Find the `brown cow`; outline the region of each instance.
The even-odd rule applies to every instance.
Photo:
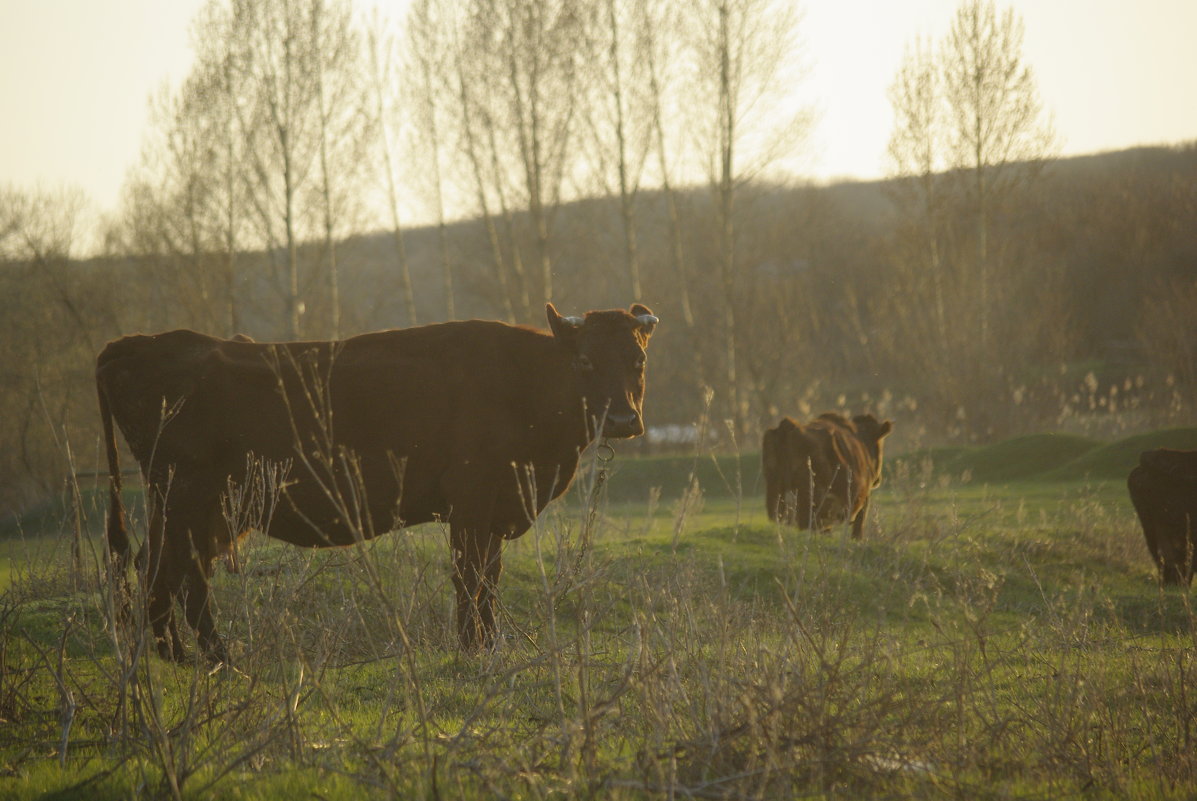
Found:
[[[120,497],[120,476],[113,420],[123,433],[145,479],[150,519],[142,562],[148,579],[148,614],[161,654],[179,660],[184,654],[174,620],[174,601],[180,601],[205,653],[214,660],[227,659],[209,604],[209,580],[214,559],[228,553],[239,529],[260,528],[270,536],[305,548],[348,545],[397,528],[439,519],[449,521],[459,637],[466,648],[493,643],[502,541],[526,533],[536,515],[571,483],[582,450],[597,437],[626,438],[643,434],[645,349],[658,320],[644,305],[563,318],[550,303],[546,308],[551,332],[487,321],[454,322],[366,334],[338,342],[259,343],[223,340],[186,330],[118,339],[106,346],[97,359],[97,384],[111,477],[108,538],[122,582],[130,548]]]
[[[1197,452],[1162,448],[1141,453],[1139,465],[1129,473],[1128,488],[1132,502],[1142,525],[1149,550],[1160,572],[1160,579],[1165,584],[1190,584],[1197,569]]]
[[[891,421],[879,422],[872,414],[858,415],[850,420],[838,414],[827,413],[806,424],[801,424],[788,417],[782,419],[778,426],[765,432],[762,445],[763,468],[766,486],[766,508],[770,519],[802,528],[826,530],[847,519],[852,522],[852,538],[861,539],[867,515],[870,491],[880,485],[883,459],[883,439],[893,430]]]

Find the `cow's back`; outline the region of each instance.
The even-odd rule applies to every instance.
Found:
[[[339,443],[361,453],[398,442],[415,442],[444,432],[461,412],[484,416],[488,407],[499,413],[527,406],[520,400],[527,383],[518,373],[546,351],[536,334],[500,324],[472,321],[372,333],[338,342],[259,343],[219,339],[187,330],[124,337],[109,344],[97,359],[97,375],[123,431],[141,442],[149,435],[160,441],[175,428],[181,438],[200,440],[213,447],[250,445],[278,457],[291,449],[294,434],[314,436],[330,432]],[[162,425],[164,414],[173,425]]]

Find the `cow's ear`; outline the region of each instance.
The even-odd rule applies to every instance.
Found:
[[[637,328],[637,332],[640,336],[642,346],[646,346],[649,339],[654,331],[656,326],[659,322],[659,318],[655,316],[649,308],[639,303],[631,305],[629,312],[636,318]]]
[[[583,318],[575,317],[567,317],[559,314],[552,303],[548,302],[546,306],[546,313],[551,331],[556,339],[572,351],[576,351],[577,345],[578,332],[584,322]]]
[[[890,434],[893,429],[892,421],[886,420],[880,425],[878,438],[879,440]]]

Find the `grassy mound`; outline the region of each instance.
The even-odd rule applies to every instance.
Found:
[[[931,461],[933,472],[957,478],[967,475],[972,482],[997,483],[1020,481],[1043,481],[1122,480],[1135,465],[1142,451],[1163,447],[1182,449],[1197,449],[1197,426],[1161,430],[1132,436],[1109,443],[1074,435],[1058,433],[1027,435],[980,447],[954,447],[920,450],[890,459],[890,475],[919,469],[922,462]]]
[[[1162,447],[1181,449],[1197,449],[1197,427],[1186,427],[1161,430],[1133,436],[1094,448],[1068,463],[1050,471],[1040,477],[1049,480],[1071,480],[1087,478],[1100,479],[1124,479],[1137,464],[1141,452]]]
[[[971,474],[973,481],[1000,482],[1023,479],[1063,467],[1099,447],[1102,443],[1080,436],[1057,433],[1047,433],[1017,437],[987,446],[964,450],[943,465],[946,470],[955,475]]]

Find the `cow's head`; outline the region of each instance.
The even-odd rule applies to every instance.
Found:
[[[588,415],[593,421],[602,420],[602,437],[629,438],[644,434],[642,407],[645,384],[646,346],[659,320],[647,307],[635,303],[629,310],[591,311],[583,317],[562,317],[550,302],[546,307],[549,324],[554,336],[569,353],[581,387]]]
[[[879,421],[871,414],[865,414],[852,417],[858,437],[868,450],[873,460],[872,488],[876,488],[881,483],[884,445],[883,440],[891,433],[893,426],[891,421]]]

